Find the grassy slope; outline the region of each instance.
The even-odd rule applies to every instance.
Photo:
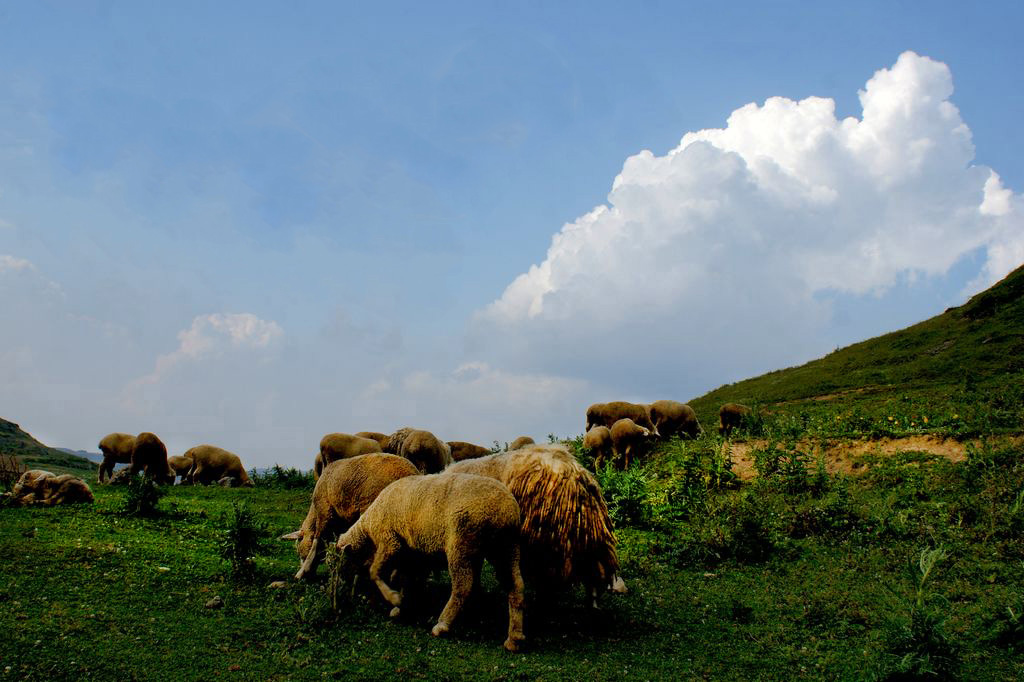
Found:
[[[80,476],[95,472],[96,465],[79,456],[44,445],[23,430],[15,423],[0,419],[0,454],[17,456],[21,462],[30,469],[44,469],[57,473],[70,473]]]
[[[777,413],[816,412],[824,401],[848,410],[877,407],[881,401],[895,396],[922,409],[937,409],[966,389],[989,396],[1010,390],[1024,382],[1024,266],[988,290],[973,297],[968,303],[905,329],[857,343],[800,366],[776,371],[721,387],[689,402],[704,425],[717,423],[717,408],[726,401],[760,406]]]

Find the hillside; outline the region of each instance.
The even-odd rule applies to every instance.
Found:
[[[28,468],[42,468],[58,473],[66,472],[78,475],[95,472],[96,466],[85,458],[44,445],[23,430],[15,423],[0,418],[0,454],[17,456]]]
[[[1024,432],[1024,266],[965,304],[907,328],[846,347],[800,366],[779,370],[721,387],[690,401],[704,426],[717,424],[718,407],[728,401],[760,407],[763,413],[800,419],[804,427],[827,418],[840,424],[842,434],[893,435],[904,432],[913,422],[915,431],[938,431],[964,437],[993,432]]]

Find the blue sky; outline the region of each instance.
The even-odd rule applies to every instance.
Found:
[[[1024,261],[1020,194],[1024,181],[1020,121],[1024,120],[1020,3],[861,3],[819,7],[804,3],[456,3],[355,5],[338,3],[0,3],[0,293],[11,306],[0,334],[0,412],[52,445],[91,449],[106,432],[155,430],[175,452],[204,441],[224,446],[256,464],[308,465],[320,436],[329,431],[390,430],[409,424],[446,438],[481,442],[579,432],[587,403],[615,398],[686,400],[728,381],[793,363],[938,313]]]

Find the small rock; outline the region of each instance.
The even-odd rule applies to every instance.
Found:
[[[219,596],[215,596],[211,599],[205,603],[205,608],[212,609],[218,609],[223,607],[224,603],[223,599]]]
[[[715,573],[707,572],[702,575],[706,578],[713,578],[717,577]]]
[[[279,580],[271,582],[268,586],[270,588],[278,589],[287,587],[287,582],[283,580]]]

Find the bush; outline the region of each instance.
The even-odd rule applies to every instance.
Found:
[[[236,580],[251,580],[255,574],[255,556],[267,552],[266,542],[270,535],[265,521],[259,521],[247,505],[232,503],[232,513],[226,519],[220,546],[222,558],[230,562],[230,576]]]
[[[27,468],[18,458],[13,455],[0,455],[0,488],[4,491],[10,491]]]
[[[653,518],[652,506],[649,499],[649,476],[644,467],[635,467],[625,470],[616,470],[611,462],[596,472],[596,477],[606,501],[610,517],[616,525],[644,526]]]
[[[312,471],[301,471],[295,468],[284,468],[276,464],[271,468],[260,473],[254,473],[250,478],[257,487],[273,487],[285,489],[312,489],[315,483]]]
[[[156,516],[159,512],[157,506],[160,499],[166,494],[165,490],[161,487],[148,474],[143,476],[133,476],[128,484],[122,506],[122,512],[126,515],[148,517]]]

